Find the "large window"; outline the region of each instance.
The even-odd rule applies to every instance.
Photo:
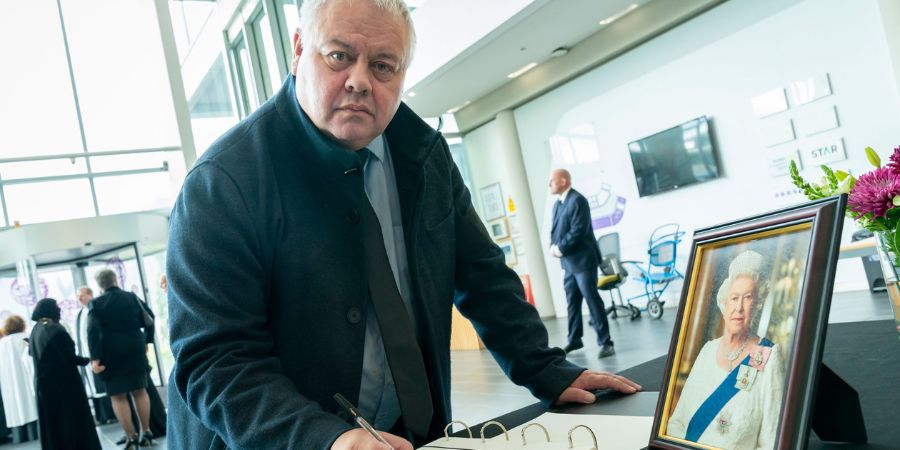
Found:
[[[0,70],[0,95],[3,105],[0,109],[0,121],[3,125],[2,139],[0,143],[0,158],[7,158],[65,153],[83,151],[74,98],[69,81],[69,73],[64,42],[55,0],[32,0],[23,2],[15,2],[15,7],[4,5],[0,14],[0,52],[5,70]]]
[[[0,147],[0,227],[131,211],[170,207],[185,172],[184,158],[157,14],[154,2],[143,0],[30,0],[5,9],[0,16],[0,51],[9,69],[0,71],[1,122],[5,125]]]
[[[225,26],[226,43],[231,72],[234,95],[240,107],[241,118],[248,115],[279,90],[286,78],[291,57],[291,37],[299,22],[297,7],[292,0],[259,0],[244,3],[238,10],[234,20]]]
[[[188,99],[193,135],[198,157],[219,137],[242,118],[250,114],[279,90],[287,76],[292,46],[291,39],[293,32],[300,24],[295,0],[249,0],[241,2],[216,2],[208,0],[169,0],[174,32],[178,46],[186,95]]]

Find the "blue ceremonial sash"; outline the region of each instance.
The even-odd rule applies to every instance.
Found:
[[[690,421],[686,432],[685,439],[694,442],[696,442],[722,409],[739,391],[736,385],[738,371],[741,365],[748,365],[750,356],[748,354],[728,375],[725,379],[707,399],[703,403],[694,414]],[[771,347],[775,344],[763,337],[758,345],[766,347]]]

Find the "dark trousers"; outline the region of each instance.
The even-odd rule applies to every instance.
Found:
[[[577,273],[564,272],[564,286],[566,294],[568,317],[568,343],[574,343],[581,342],[583,334],[582,299],[586,300],[591,317],[590,323],[596,332],[598,345],[613,344],[609,331],[609,327],[604,304],[597,290],[597,268]]]

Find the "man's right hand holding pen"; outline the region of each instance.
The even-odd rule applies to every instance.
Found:
[[[379,432],[380,436],[384,438],[391,446],[386,445],[377,441],[365,430],[361,428],[355,428],[344,433],[339,436],[332,446],[332,450],[392,450],[413,450],[413,446],[407,440],[392,434],[384,432]]]

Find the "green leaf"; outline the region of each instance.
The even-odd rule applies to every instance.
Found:
[[[825,177],[827,181],[829,187],[832,192],[837,189],[839,181],[835,174],[829,167],[823,165],[819,167],[825,173]]]
[[[841,170],[836,170],[835,169],[834,174],[840,182],[841,181],[842,181],[850,175],[849,173]]]
[[[865,151],[868,160],[874,167],[879,168],[881,167],[881,163],[880,158],[876,152],[870,147],[866,147]]]
[[[792,182],[797,188],[799,188],[808,199],[813,200],[819,199],[828,196],[823,194],[820,189],[805,181],[800,175],[795,161],[791,159],[789,170]]]
[[[900,208],[891,208],[886,211],[886,216],[888,220],[895,220],[900,219]]]
[[[900,255],[900,252],[898,252],[898,249],[900,249],[900,227],[896,227],[893,231],[894,235],[892,240],[894,253],[896,255]]]

